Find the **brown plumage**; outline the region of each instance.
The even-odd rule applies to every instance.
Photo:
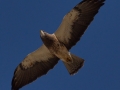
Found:
[[[12,81],[12,90],[19,90],[19,89],[27,84],[28,84],[35,80],[39,77],[45,74],[57,64],[59,59],[61,59],[62,60],[70,75],[72,75],[76,73],[83,65],[84,64],[84,60],[83,59],[72,54],[69,51],[71,48],[73,46],[78,42],[91,22],[94,18],[94,17],[98,12],[98,11],[102,5],[103,5],[105,0],[84,0],[78,4],[67,14],[64,17],[61,24],[54,34],[49,34],[41,30],[40,36],[44,44],[39,48],[33,52],[27,55],[25,59],[18,65],[14,72],[14,75]]]

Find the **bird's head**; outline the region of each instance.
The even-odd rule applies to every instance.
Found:
[[[42,30],[40,30],[40,34],[41,38],[45,38],[46,37],[48,33],[47,33]]]
[[[49,39],[53,37],[53,34],[50,34],[42,30],[40,30],[40,35],[41,39]]]
[[[40,30],[40,36],[42,40],[45,45],[49,43],[49,44],[53,42],[54,40],[54,35],[52,34],[50,34],[42,30]]]

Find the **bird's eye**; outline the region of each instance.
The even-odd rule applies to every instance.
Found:
[[[59,46],[59,44],[56,45]]]

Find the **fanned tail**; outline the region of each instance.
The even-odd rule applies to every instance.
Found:
[[[71,56],[73,60],[73,62],[66,63],[68,62],[63,62],[67,69],[70,75],[73,75],[78,72],[78,70],[82,67],[84,63],[84,59],[78,57],[72,54],[71,55]]]

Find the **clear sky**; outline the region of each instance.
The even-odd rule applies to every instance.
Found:
[[[24,86],[21,90],[120,90],[120,0],[107,0],[104,5],[100,10],[98,14],[96,15],[94,20],[88,28],[77,45],[72,48],[70,52],[76,55],[85,59],[85,63],[83,68],[74,76],[70,76],[65,67],[61,61],[51,70],[45,75],[39,78],[35,81],[28,85]],[[64,15],[70,11],[73,7],[82,0],[0,0],[0,63],[0,90],[10,90],[11,86],[11,82],[13,75],[14,71],[17,66],[26,56],[26,55],[40,47],[42,44],[39,33],[41,29],[49,33],[53,33],[59,26]]]

